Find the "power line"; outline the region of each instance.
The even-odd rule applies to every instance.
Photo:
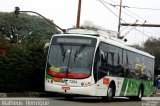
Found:
[[[105,1],[106,0],[101,1],[103,0],[97,0],[102,4],[113,14],[118,18],[120,17],[110,9],[106,4],[108,4],[114,7],[114,5]],[[136,30],[140,33],[148,37],[151,37],[149,35],[145,34],[139,30],[137,29],[135,28],[137,27],[133,28]],[[122,19],[122,18],[120,19],[124,22],[127,22]],[[113,2],[117,4],[117,3],[111,0]],[[115,6],[115,8],[116,8],[116,7]],[[126,12],[126,14],[127,14],[127,13]],[[133,18],[133,17],[132,16],[132,18]]]
[[[111,9],[108,8],[109,7],[105,5],[105,3],[100,0],[98,0],[102,5],[106,7],[111,13],[117,17],[120,17],[118,15],[114,13]]]
[[[144,35],[150,38],[150,36],[137,29],[135,27],[135,30]]]
[[[139,18],[145,21],[150,24],[152,24],[150,22],[139,16],[130,10],[126,9],[125,10],[133,14]],[[154,30],[156,33],[160,34],[159,30],[154,29],[156,28],[151,27],[153,31]]]
[[[123,8],[133,14],[139,18],[145,21],[147,21],[145,19],[139,16],[133,12],[125,8]],[[105,1],[106,3],[114,7],[119,6],[118,3],[114,2],[116,1],[110,0],[111,1],[116,4],[116,5],[109,3]],[[125,7],[130,7],[128,6],[127,6]],[[148,20],[147,22],[149,23]],[[123,12],[123,11],[122,10],[122,12]],[[125,13],[125,12],[124,11],[124,13]],[[128,13],[128,15],[129,15],[129,14]],[[133,19],[133,16],[132,17]],[[134,16],[134,18],[135,18],[135,17]]]
[[[123,8],[132,8],[139,9],[152,10],[158,10],[159,12],[160,9],[158,8],[153,8],[141,7],[128,6],[122,5]],[[117,5],[117,3],[115,1],[111,0],[111,1],[115,3],[116,5],[110,3],[109,4],[115,7],[117,6],[121,6],[119,5]]]
[[[150,24],[152,24],[150,22],[145,20],[145,19],[139,16],[133,12],[125,8],[123,8],[133,14],[139,18],[145,21]],[[116,1],[110,0],[111,1],[117,5],[112,4],[110,3],[108,3],[108,4],[115,7],[116,9],[116,5],[119,6],[118,5],[118,3],[114,2]],[[151,29],[153,30],[159,34],[160,34],[159,30],[157,30],[154,28]],[[134,18],[135,20],[136,18],[130,15],[130,17]],[[126,14],[126,13],[122,11],[122,12]],[[130,6],[125,6],[128,7]],[[160,9],[159,8],[159,10],[160,10]],[[128,15],[129,17],[129,14]]]
[[[153,32],[147,31],[143,31],[146,33],[151,34],[156,34],[154,35],[158,34]]]
[[[133,12],[127,9],[124,9],[130,12],[128,13],[131,13],[145,21],[146,21],[146,20],[142,18]],[[123,11],[122,12],[131,17],[137,20],[138,20],[138,19]],[[114,4],[108,3],[109,4],[114,7],[117,8]],[[119,4],[115,2],[116,1],[110,0],[111,1],[117,5]],[[107,2],[106,1],[106,3],[107,3]]]
[[[113,14],[118,18],[120,17],[112,11],[105,3],[106,3],[112,6],[111,4],[103,0],[104,1],[98,0],[101,4],[102,4]],[[122,18],[120,19],[125,22]]]
[[[102,1],[107,4],[108,4],[113,7],[119,10],[119,9],[112,4],[107,2],[104,0]],[[123,13],[137,20],[135,21],[138,22],[138,20],[134,17],[123,11],[122,10]],[[129,32],[135,28],[137,27],[135,27],[133,28],[128,31],[126,31],[128,32],[124,34],[123,37],[125,37]],[[111,0],[113,2],[117,4],[117,3]],[[123,30],[126,29],[125,27]],[[129,25],[130,26],[133,24]],[[145,20],[145,22],[146,22],[146,21]],[[121,31],[122,31],[122,30],[121,29]]]
[[[130,12],[139,18],[146,21],[147,23],[152,24],[148,21],[147,21],[143,18],[139,16],[133,12],[127,9],[126,10]],[[156,28],[151,27],[153,31],[154,30],[156,33],[160,34],[159,30],[154,29]]]
[[[139,20],[138,19],[131,15],[123,11],[122,10],[123,13],[131,17],[132,18],[134,18],[135,20]],[[116,7],[112,4],[105,1],[103,2],[107,4],[108,4],[113,7],[117,9],[118,10],[120,9]]]
[[[135,27],[136,28],[131,29],[134,30],[135,30],[140,33],[149,38],[152,37],[139,30]],[[126,35],[125,34],[125,36],[126,36]]]
[[[122,6],[124,8],[132,8],[137,9],[150,10],[158,10],[159,12],[160,9],[153,8],[149,8],[137,7],[126,6]],[[121,5],[114,5],[116,6],[120,6]]]

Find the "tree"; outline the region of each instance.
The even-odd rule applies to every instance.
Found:
[[[35,39],[31,39],[21,43],[11,43],[7,40],[0,38],[0,92],[17,91],[29,91],[27,90],[36,91],[41,91],[43,90],[44,78],[45,67],[46,57],[43,50],[45,43],[43,40]]]
[[[20,14],[19,17],[16,17],[16,15],[12,13],[2,13],[1,11],[0,16],[0,35],[4,38],[9,39],[13,42],[22,42],[24,39],[32,37],[33,38],[37,38],[50,39],[53,34],[60,33],[57,29],[50,25],[44,20],[41,18],[37,16],[33,16],[26,14]]]
[[[57,29],[50,25],[45,21],[41,18],[37,16],[33,16],[25,14],[20,14],[18,18],[14,14],[10,13],[0,13],[0,92],[15,91],[26,91],[30,90],[41,91],[43,90],[43,86],[45,67],[46,57],[44,53],[43,48],[46,42],[50,39],[53,34],[60,33]],[[10,43],[12,42],[17,42],[15,43]]]

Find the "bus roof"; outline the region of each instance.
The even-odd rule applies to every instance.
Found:
[[[122,39],[118,39],[117,36],[118,33],[114,31],[106,30],[96,30],[80,29],[71,29],[67,30],[65,35],[68,34],[66,35],[81,36],[90,37],[97,38],[98,43],[99,42],[101,41],[115,46],[131,51],[136,53],[141,54],[148,57],[152,58],[156,58],[155,57],[148,53],[137,49],[133,47],[126,45],[124,41]],[[61,34],[59,35],[63,35],[65,34]]]

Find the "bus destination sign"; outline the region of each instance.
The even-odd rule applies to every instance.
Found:
[[[68,38],[57,38],[57,41],[55,42],[60,43],[68,43],[81,44],[91,44],[92,42],[92,40],[90,39],[82,39]]]

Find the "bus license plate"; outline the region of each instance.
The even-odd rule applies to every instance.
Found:
[[[63,89],[61,90],[70,90],[70,87],[65,86],[61,88]]]

